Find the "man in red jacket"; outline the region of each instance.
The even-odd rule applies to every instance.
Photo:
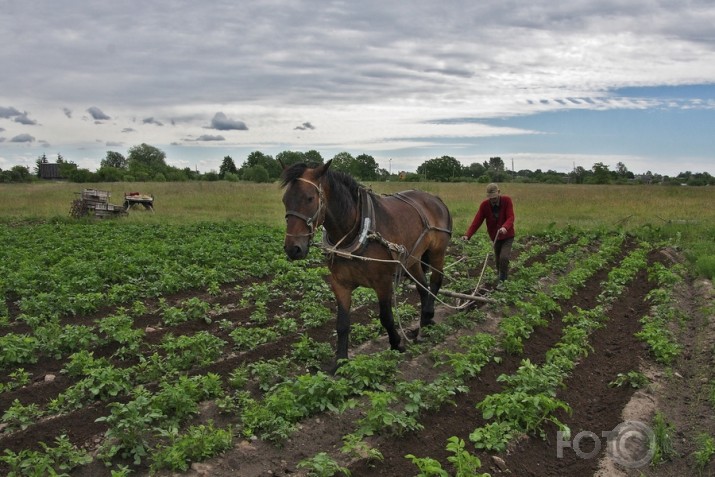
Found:
[[[506,281],[508,274],[509,263],[514,237],[514,212],[511,198],[501,194],[498,185],[491,182],[487,187],[486,192],[487,199],[482,202],[470,226],[461,239],[468,241],[486,219],[487,233],[494,244],[494,250],[498,275],[500,282]]]

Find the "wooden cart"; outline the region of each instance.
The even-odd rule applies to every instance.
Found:
[[[73,200],[69,214],[75,218],[80,218],[86,216],[93,216],[99,218],[117,217],[126,214],[126,209],[122,206],[109,203],[110,192],[94,189],[85,189],[81,192],[76,193],[79,197]]]
[[[128,211],[134,207],[139,205],[143,206],[147,210],[154,211],[153,205],[154,199],[153,195],[144,194],[137,192],[124,193],[124,208]]]

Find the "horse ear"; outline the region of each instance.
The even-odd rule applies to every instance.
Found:
[[[327,172],[328,168],[329,168],[331,163],[332,163],[332,159],[329,160],[329,161],[324,164],[317,167],[316,170],[317,177],[320,177]]]
[[[279,158],[278,161],[284,171],[286,168],[286,166],[282,160],[282,159]]]

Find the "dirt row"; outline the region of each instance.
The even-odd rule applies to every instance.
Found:
[[[546,353],[561,337],[561,317],[575,307],[589,309],[594,307],[608,269],[597,272],[570,300],[560,303],[562,312],[552,317],[548,325],[537,329],[525,343],[524,352],[521,356],[503,355],[501,364],[487,364],[478,377],[469,382],[469,392],[455,397],[455,404],[422,416],[424,430],[399,437],[374,437],[368,442],[383,453],[384,462],[353,461],[347,463],[353,476],[396,476],[415,475],[418,470],[403,457],[408,453],[431,457],[447,463],[446,440],[455,434],[468,442],[469,433],[484,422],[475,406],[487,395],[502,390],[497,376],[515,371],[523,358],[539,364]],[[648,366],[648,349],[633,336],[640,328],[639,319],[649,312],[645,297],[653,287],[643,269],[608,312],[608,325],[592,334],[593,352],[581,362],[557,397],[570,405],[574,413],[557,416],[576,433],[584,430],[599,434],[614,428],[623,420],[622,412],[636,391],[628,386],[615,388],[608,385],[618,374]],[[302,422],[296,434],[282,447],[255,440],[237,439],[234,449],[219,457],[194,465],[187,475],[230,476],[277,476],[300,475],[296,463],[324,450],[338,457],[342,436],[353,431],[360,411],[348,411],[341,415],[323,414]],[[484,470],[496,475],[504,474],[524,476],[594,475],[603,464],[605,445],[598,456],[585,460],[567,449],[561,458],[557,457],[556,428],[547,427],[546,440],[525,437],[499,456],[499,466],[490,454],[479,454]],[[9,435],[0,434],[0,447],[16,451],[26,448],[38,448],[38,442],[52,442],[55,436],[66,433],[76,445],[91,449],[96,448],[106,427],[94,419],[108,413],[105,403],[95,403],[68,415],[50,419]],[[33,385],[14,391],[0,394],[0,413],[16,399],[24,404],[35,403],[42,406],[72,384],[73,380],[59,373],[63,360],[43,359],[28,369],[34,377]],[[199,373],[213,372],[225,377],[239,365],[285,355],[298,335],[289,335],[272,343],[263,345],[248,353],[234,353],[228,344],[224,359],[194,372]],[[151,313],[137,320],[137,326],[152,330],[146,343],[156,343],[168,331],[177,334],[207,330],[231,343],[216,323],[192,322],[165,329],[158,326],[160,315]],[[194,296],[230,306],[221,318],[237,323],[248,323],[251,310],[232,308],[238,298],[233,285],[225,287],[223,296],[210,297],[193,290],[171,297],[172,304]],[[689,333],[680,333],[692,351],[684,354],[701,365],[686,378],[689,383],[713,378],[701,369],[709,361],[698,354],[708,350],[708,339],[698,336],[702,323],[693,323]],[[431,379],[435,372],[428,356],[417,356],[405,362],[401,369],[411,379]],[[231,418],[219,414],[213,403],[206,403],[201,410],[200,422],[212,419],[218,426],[230,424]],[[334,324],[331,320],[323,326],[308,331],[311,338],[334,345]],[[109,471],[99,461],[73,471],[72,476],[109,476]],[[351,354],[376,352],[387,347],[385,337],[351,349]],[[501,316],[491,311],[487,320],[468,332],[494,332]],[[673,256],[655,252],[649,258],[650,263],[657,261],[672,265]],[[363,309],[353,314],[353,322],[366,324],[370,319]],[[269,304],[268,317],[282,313],[279,302]],[[72,318],[73,323],[91,324],[98,316]],[[110,345],[96,351],[95,356],[110,355],[114,349]],[[700,398],[698,411],[704,419],[708,408]],[[682,422],[693,415],[691,404],[683,413]],[[683,448],[684,457],[695,447],[691,441]],[[452,311],[441,309],[438,316],[443,320]],[[660,391],[666,398],[672,387],[664,385]],[[134,475],[148,474],[146,467],[139,467]],[[56,375],[54,381],[45,381],[44,376]],[[545,260],[545,254],[529,260]],[[452,336],[444,346],[457,341]],[[113,363],[126,366],[132,362]]]

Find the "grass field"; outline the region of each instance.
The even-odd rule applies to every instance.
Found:
[[[711,278],[715,277],[715,190],[709,187],[693,187],[586,185],[502,184],[502,193],[511,196],[515,206],[517,235],[540,233],[551,228],[575,227],[581,229],[620,228],[633,233],[675,240],[684,247],[689,260],[696,265],[698,272]],[[27,184],[0,184],[0,222],[67,219],[71,202],[84,187],[108,190],[111,194],[110,203],[122,204],[124,192],[138,191],[155,195],[155,214],[137,210],[121,220],[144,223],[188,223],[200,221],[238,220],[278,227],[284,225],[284,210],[281,201],[282,191],[277,183],[267,184],[219,181],[215,182],[155,183],[111,183],[89,184],[59,183]],[[376,193],[390,193],[411,188],[429,191],[441,196],[453,214],[456,237],[466,229],[484,195],[484,184],[462,183],[425,183],[379,182],[369,185]]]

